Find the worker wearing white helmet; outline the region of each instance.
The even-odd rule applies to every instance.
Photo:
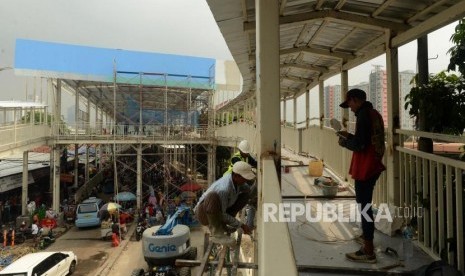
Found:
[[[256,168],[257,166],[257,162],[250,154],[250,146],[248,141],[246,140],[242,140],[238,145],[238,151],[234,153],[230,160],[230,164],[228,169],[225,173],[225,174],[233,172],[232,171],[233,166],[236,162],[241,161],[246,162],[252,166],[252,168]]]
[[[234,244],[236,240],[231,237],[224,234],[231,229],[231,232],[236,231],[236,229],[241,228],[245,234],[251,234],[252,229],[247,225],[236,219],[237,212],[245,206],[246,202],[241,199],[241,187],[248,184],[245,182],[255,179],[255,175],[252,170],[251,166],[245,162],[239,161],[234,164],[232,173],[225,175],[210,185],[206,192],[200,197],[199,201],[194,209],[198,221],[203,225],[208,225],[212,236],[212,241],[226,245]]]
[[[255,215],[257,208],[257,187],[256,183],[248,181],[250,185],[242,185],[240,193],[236,205],[230,208],[232,212],[237,213],[247,204],[246,209],[246,224],[250,229],[254,229],[254,223]],[[246,162],[253,168],[257,168],[257,162],[250,154],[250,146],[248,140],[242,140],[238,145],[238,151],[232,156],[230,161],[230,165],[228,169],[223,175],[232,174],[234,164],[240,161]]]

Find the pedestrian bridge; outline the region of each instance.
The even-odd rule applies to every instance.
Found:
[[[81,116],[89,125],[76,126],[74,132],[67,132],[57,125],[52,127],[39,126],[44,133],[30,133],[34,138],[24,140],[27,131],[18,136],[20,125],[2,130],[1,138],[5,137],[5,152],[22,147],[39,139],[54,147],[59,156],[59,146],[69,143],[120,143],[143,144],[186,141],[209,144],[213,148],[218,145],[232,146],[242,139],[248,139],[259,159],[258,177],[259,206],[268,203],[283,204],[281,165],[282,147],[296,154],[302,153],[323,160],[328,172],[342,182],[349,183],[348,169],[351,153],[337,145],[337,137],[327,124],[329,118],[325,118],[324,83],[329,77],[340,76],[341,84],[340,99],[349,88],[349,70],[381,54],[386,54],[387,80],[387,118],[385,163],[387,170],[377,183],[374,198],[374,204],[385,203],[396,207],[423,208],[423,216],[417,218],[417,245],[431,256],[443,258],[463,272],[465,271],[463,182],[464,162],[436,154],[422,152],[405,146],[404,142],[414,136],[441,140],[446,142],[465,143],[463,136],[453,136],[401,129],[399,125],[400,110],[398,48],[411,41],[418,40],[418,74],[425,80],[428,76],[427,34],[465,16],[465,1],[455,0],[429,1],[404,1],[398,0],[376,1],[297,1],[229,0],[221,1],[207,0],[208,4],[243,77],[242,94],[217,109],[207,104],[209,114],[206,128],[186,129],[164,126],[161,137],[155,124],[143,130],[140,119],[138,131],[123,132],[126,122],[135,123],[130,113],[118,130],[117,124],[122,120],[116,116],[125,103],[123,92],[118,95],[110,85],[75,85],[76,103],[81,95],[96,105],[96,124],[90,124],[88,116]],[[259,209],[258,219],[256,260],[259,266],[258,275],[295,275],[304,271],[298,262],[309,251],[317,251],[318,247],[296,252],[292,241],[295,233],[286,222],[265,223]],[[297,96],[306,95],[305,126],[301,128],[281,124],[281,103],[293,100],[295,115]],[[155,88],[161,93],[156,97],[151,93],[150,104],[166,111],[174,103],[191,107],[190,93],[179,93],[179,98],[169,97],[167,86]],[[320,119],[316,125],[309,124],[309,90],[318,86]],[[143,108],[143,87],[135,85],[125,91],[139,101],[140,115]],[[379,267],[352,266],[351,274],[357,273],[357,269],[373,274],[380,273]],[[55,99],[60,99],[62,79],[54,80]],[[214,168],[215,161],[212,149],[209,153],[209,170]],[[338,119],[349,121],[349,113],[346,109]],[[94,129],[90,127],[104,121],[109,123]],[[341,260],[334,258],[329,261],[335,265]],[[55,108],[54,114],[61,114],[60,108]],[[112,102],[113,95],[122,96]],[[31,131],[35,126],[24,126]],[[54,106],[59,106],[60,100],[54,102]],[[209,175],[209,180],[215,179],[214,175]]]

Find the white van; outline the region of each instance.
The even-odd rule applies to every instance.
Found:
[[[47,276],[60,276],[71,275],[75,270],[77,263],[77,256],[71,251],[61,251],[59,252],[41,252],[28,254],[20,258],[0,271],[0,276],[38,276],[42,275]]]
[[[102,199],[94,197],[90,197],[79,204],[76,209],[76,217],[75,224],[77,228],[87,227],[100,226],[101,222],[99,214],[100,209],[104,204]]]

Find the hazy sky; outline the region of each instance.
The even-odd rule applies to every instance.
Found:
[[[0,0],[0,68],[14,65],[14,51],[16,38],[22,38],[99,47],[175,54],[206,57],[226,60],[232,58],[205,0],[141,0],[135,1],[113,0],[81,0],[77,1],[31,0]],[[28,80],[24,77],[15,76],[13,70],[0,71],[0,100],[7,100],[11,99],[24,100],[26,96],[26,84],[30,95],[35,86],[39,86],[40,80]],[[429,57],[439,57],[429,61],[430,72],[436,72],[446,69],[448,62],[447,51],[451,46],[449,39],[456,24],[452,24],[430,35]],[[416,41],[399,49],[400,70],[416,70]],[[354,69],[349,71],[349,84],[355,84],[366,80],[373,64],[385,65],[384,55]],[[328,84],[339,84],[339,77],[328,80]]]
[[[213,58],[227,60],[232,58],[210,11],[208,6],[204,0],[140,0],[136,1],[112,0],[81,0],[77,1],[31,0],[0,0],[0,68],[14,66],[14,51],[16,38],[21,38],[108,48],[165,53]],[[15,77],[13,70],[0,71],[0,100],[8,100],[12,99],[25,100],[26,77]],[[26,82],[31,95],[34,84],[34,80],[30,80]],[[40,80],[35,80],[35,85],[39,86]]]

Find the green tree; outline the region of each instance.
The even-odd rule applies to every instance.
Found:
[[[457,68],[463,77],[465,74],[465,19],[461,19],[458,24],[455,28],[455,33],[451,36],[450,40],[455,45],[449,49],[448,52],[450,55],[450,62],[448,66],[448,71],[455,71]]]
[[[409,114],[416,119],[416,125],[418,129],[418,120],[422,112],[425,117],[425,124],[424,129],[419,129],[423,131],[458,135],[462,134],[465,127],[465,82],[463,78],[454,74],[447,74],[443,71],[435,75],[430,75],[428,84],[421,86],[415,85],[405,98],[405,109],[409,110]]]

